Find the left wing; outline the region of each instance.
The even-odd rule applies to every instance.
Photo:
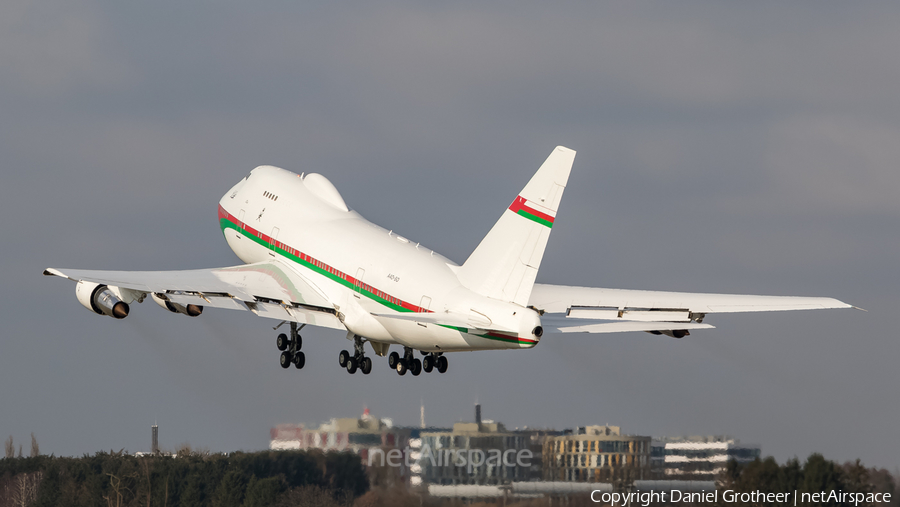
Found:
[[[690,329],[707,328],[713,327],[702,323],[707,314],[840,308],[848,308],[852,306],[832,298],[741,295],[630,290],[535,284],[528,304],[545,314],[542,319],[545,331],[566,333],[571,332],[586,332],[593,333],[631,331],[644,331],[685,336]]]
[[[334,306],[325,294],[308,279],[284,264],[274,260],[223,268],[170,271],[111,271],[77,270],[47,268],[43,274],[58,276],[76,281],[109,286],[125,303],[142,302],[148,294],[152,294],[161,305],[167,302],[185,307],[191,305],[250,311],[262,317],[291,321],[338,329],[346,329],[336,315]]]

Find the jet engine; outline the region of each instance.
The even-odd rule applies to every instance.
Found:
[[[98,314],[110,316],[117,319],[124,319],[129,313],[130,308],[128,304],[123,301],[106,285],[83,281],[79,281],[76,285],[76,297],[81,304],[88,309]]]
[[[663,334],[671,337],[679,339],[684,337],[690,335],[689,330],[660,330],[656,331],[647,331],[652,334],[659,335]]]
[[[152,298],[159,306],[174,313],[179,313],[194,317],[199,316],[203,310],[203,306],[191,304],[185,305],[174,303],[155,293],[152,293]]]

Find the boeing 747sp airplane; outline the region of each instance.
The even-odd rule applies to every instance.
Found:
[[[76,281],[76,297],[81,304],[95,313],[121,319],[129,314],[131,304],[150,298],[167,311],[197,317],[207,307],[249,311],[259,316],[290,323],[290,334],[277,335],[281,366],[301,368],[306,364],[299,332],[307,324],[343,330],[354,347],[340,352],[338,363],[350,373],[370,373],[373,364],[364,346],[367,341],[377,356],[388,356],[389,366],[400,374],[448,370],[447,352],[533,348],[546,333],[600,333],[642,331],[682,338],[692,330],[713,328],[704,322],[709,314],[850,307],[832,298],[732,295],[625,290],[538,284],[534,283],[575,157],[575,151],[558,146],[507,208],[485,238],[461,266],[431,250],[368,221],[347,206],[336,188],[322,174],[297,174],[272,166],[258,166],[225,194],[218,204],[219,223],[227,244],[245,264],[221,268],[175,271],[101,271],[48,268],[44,273]],[[403,350],[388,353],[393,345]],[[417,349],[424,357],[414,357]]]

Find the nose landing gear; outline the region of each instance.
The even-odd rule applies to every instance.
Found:
[[[278,334],[276,342],[277,348],[282,351],[280,358],[280,364],[282,368],[289,368],[292,363],[298,369],[302,369],[305,364],[305,354],[300,351],[302,344],[302,338],[299,334],[299,330],[303,328],[305,324],[298,326],[296,322],[291,322],[290,338],[284,333]]]

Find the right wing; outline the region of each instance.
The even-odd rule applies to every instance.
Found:
[[[543,312],[542,323],[546,331],[563,333],[578,332],[598,333],[628,331],[668,332],[713,327],[702,322],[707,314],[840,308],[848,308],[852,306],[832,298],[741,295],[630,290],[535,284],[528,304]]]
[[[166,301],[185,306],[189,304],[200,306],[250,311],[258,316],[338,329],[346,329],[337,316],[334,306],[322,290],[307,278],[279,261],[274,260],[223,268],[171,271],[118,271],[76,270],[47,268],[43,274],[115,287],[123,298],[140,301],[150,293]]]

